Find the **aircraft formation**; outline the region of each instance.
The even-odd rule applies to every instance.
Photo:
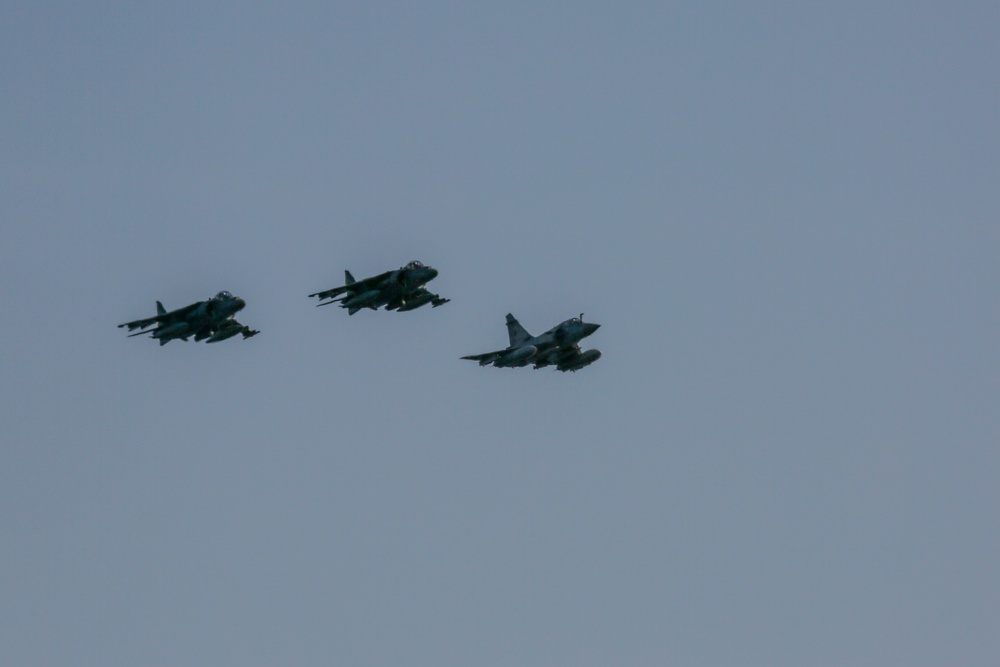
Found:
[[[598,349],[581,350],[579,342],[597,331],[601,325],[583,322],[583,315],[569,319],[537,336],[531,336],[511,313],[506,314],[509,346],[501,350],[465,356],[461,359],[477,361],[480,366],[491,365],[498,368],[532,366],[536,369],[553,366],[559,371],[576,371],[598,360],[602,356]],[[403,312],[421,307],[429,303],[435,308],[451,301],[426,289],[426,284],[438,276],[437,270],[418,261],[413,261],[402,267],[357,281],[349,271],[345,271],[345,285],[307,295],[319,299],[318,307],[337,303],[351,315],[364,308]],[[245,340],[260,333],[237,321],[234,316],[247,305],[245,300],[223,290],[211,298],[168,312],[160,301],[156,301],[157,313],[154,317],[132,321],[117,325],[130,331],[129,337],[147,334],[162,346],[174,339],[217,342],[242,334]]]

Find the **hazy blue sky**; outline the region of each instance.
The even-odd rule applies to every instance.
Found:
[[[0,27],[0,340],[0,664],[30,667],[149,667],[310,665],[474,667],[657,665],[1000,665],[1000,6],[995,2],[369,2],[6,2]],[[579,373],[481,368],[458,357],[504,346],[507,311],[534,334],[580,312],[604,326],[584,346],[602,349],[603,359]],[[345,267],[364,277],[418,259],[441,270],[432,288],[453,302],[402,314],[316,309],[306,294],[339,284]],[[249,301],[239,319],[263,333],[214,345],[129,339],[114,325],[208,297],[225,288]]]

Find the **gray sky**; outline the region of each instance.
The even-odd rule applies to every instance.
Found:
[[[1000,659],[1000,353],[1000,231],[1000,9],[995,2],[687,3],[364,3],[8,2],[0,26],[0,296],[5,316],[0,321],[0,664],[16,666],[214,666],[996,665]],[[602,349],[603,359],[579,373],[481,368],[458,357],[505,346],[504,313],[513,312],[533,334],[581,312],[604,327],[584,345]],[[453,302],[402,314],[315,309],[306,294],[415,260],[441,270],[431,287]],[[248,299],[240,320],[263,334],[213,345],[128,339],[116,324],[205,298],[225,288]]]

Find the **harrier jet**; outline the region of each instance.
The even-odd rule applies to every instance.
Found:
[[[320,306],[338,303],[352,315],[362,308],[368,308],[375,310],[384,305],[386,310],[406,311],[415,309],[431,302],[433,308],[451,301],[426,290],[424,285],[438,275],[437,270],[418,261],[413,261],[402,267],[357,282],[349,271],[345,271],[345,285],[308,295],[320,300],[331,299],[318,304]]]
[[[174,339],[188,340],[193,335],[195,342],[207,339],[208,343],[220,342],[241,333],[245,339],[260,333],[234,320],[235,313],[244,308],[246,304],[242,298],[236,297],[228,291],[223,291],[206,301],[201,301],[168,313],[160,301],[156,302],[158,314],[154,317],[120,324],[118,328],[127,327],[130,332],[138,328],[144,330],[132,334],[128,337],[150,334],[152,338],[159,340],[161,346]],[[148,328],[157,325],[153,330]]]
[[[592,363],[601,357],[601,352],[595,349],[581,351],[578,342],[596,331],[601,325],[592,323],[584,323],[582,312],[580,317],[567,320],[539,336],[532,337],[520,324],[512,314],[507,313],[506,320],[510,344],[506,349],[482,354],[466,356],[461,358],[480,362],[480,366],[492,365],[496,367],[519,367],[533,364],[535,369],[553,365],[560,371],[576,371]]]

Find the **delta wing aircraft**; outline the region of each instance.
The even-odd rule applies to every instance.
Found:
[[[384,305],[386,310],[406,311],[418,308],[430,302],[434,308],[451,301],[425,289],[425,284],[439,275],[437,270],[418,261],[413,261],[398,269],[385,272],[376,276],[357,281],[349,271],[345,271],[345,285],[308,295],[322,301],[318,306],[338,303],[352,315],[362,308],[368,308],[375,310]]]
[[[195,342],[207,339],[208,343],[220,342],[241,333],[245,339],[260,333],[234,320],[235,313],[243,309],[247,302],[227,291],[223,291],[208,300],[197,302],[188,306],[168,312],[160,301],[156,301],[157,315],[151,318],[132,321],[118,325],[119,329],[126,326],[130,332],[136,329],[144,329],[129,335],[129,337],[150,334],[152,338],[159,340],[161,346],[174,339],[188,340],[193,335]]]
[[[577,318],[572,318],[538,336],[533,337],[524,329],[513,315],[508,312],[506,319],[510,345],[503,350],[475,355],[464,356],[462,359],[478,361],[480,366],[492,365],[496,367],[518,367],[533,364],[535,369],[553,365],[560,371],[576,371],[600,359],[601,352],[596,349],[581,351],[578,342],[596,331],[601,325],[592,323],[583,323],[583,313]]]

